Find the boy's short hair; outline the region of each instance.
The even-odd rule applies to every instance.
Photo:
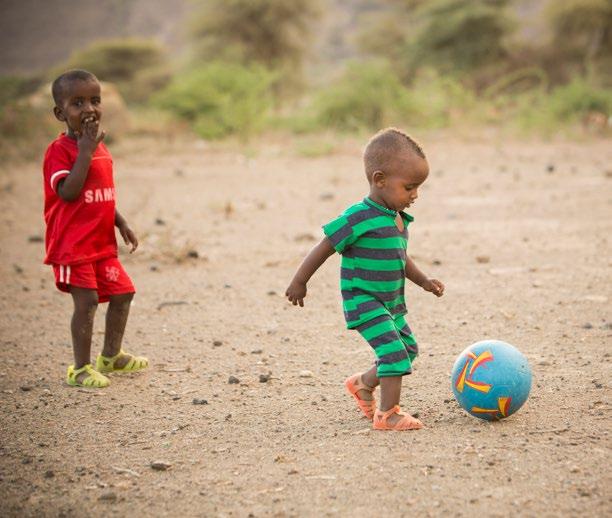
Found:
[[[366,145],[363,156],[366,175],[369,181],[375,171],[388,169],[392,161],[401,153],[405,151],[411,152],[424,159],[426,158],[425,154],[420,145],[412,138],[404,132],[396,128],[391,127],[382,130],[375,134]]]
[[[63,73],[54,80],[52,84],[52,94],[55,104],[59,106],[64,97],[68,85],[75,81],[98,81],[97,77],[92,73],[86,70],[80,69],[74,69]]]

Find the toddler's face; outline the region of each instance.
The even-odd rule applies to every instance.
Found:
[[[375,182],[381,196],[389,208],[400,211],[412,205],[418,196],[418,188],[424,183],[429,173],[429,167],[426,160],[412,153],[399,157],[392,169],[387,171],[383,171],[384,175]]]
[[[55,112],[57,118],[67,124],[70,134],[78,133],[86,123],[100,121],[102,114],[100,86],[99,82],[94,80],[75,80],[68,85],[64,96],[61,105],[56,107]]]

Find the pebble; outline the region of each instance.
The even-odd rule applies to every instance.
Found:
[[[299,372],[299,377],[304,378],[309,378],[313,377],[313,373],[311,371],[307,370],[303,370]]]
[[[229,375],[228,382],[230,384],[239,384],[240,382],[239,378],[236,377],[232,375],[230,377]]]
[[[195,405],[207,405],[208,403],[209,402],[205,399],[194,398],[191,402]]]
[[[20,389],[25,392],[33,390],[32,389],[32,387],[28,385],[24,385],[20,386]]]
[[[251,351],[251,354],[262,354],[263,352],[263,350],[261,349],[256,349]]]
[[[165,471],[169,469],[172,465],[169,463],[162,461],[157,460],[159,461],[153,461],[150,465],[152,469],[159,471]]]
[[[220,340],[214,340],[213,342],[213,346],[216,347],[218,347],[222,345],[224,343]]]
[[[259,377],[259,382],[261,383],[265,383],[269,381],[271,376],[268,372],[268,374],[260,374]]]
[[[582,327],[584,329],[592,329],[593,327],[593,325],[592,324],[587,322],[588,323],[583,324]]]
[[[117,501],[117,497],[116,493],[112,492],[104,492],[106,493],[102,493],[99,497],[98,500],[102,501],[111,502],[115,502]]]
[[[55,475],[55,473],[51,470],[47,470],[44,475],[45,478],[53,478]]]

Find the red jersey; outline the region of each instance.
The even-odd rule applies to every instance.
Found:
[[[78,152],[77,141],[62,134],[50,144],[45,154],[43,167],[44,185],[44,217],[46,224],[46,264],[70,265],[95,261],[109,257],[117,257],[117,246],[114,227],[115,217],[115,191],[113,179],[113,164],[111,154],[103,143],[99,143],[93,155],[84,185],[77,199],[73,201],[64,201],[57,193],[58,182],[69,174],[76,160]]]

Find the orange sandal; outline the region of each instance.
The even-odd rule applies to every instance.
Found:
[[[374,398],[369,401],[361,399],[357,394],[359,390],[365,390],[373,393],[374,388],[368,386],[362,381],[361,374],[355,374],[345,380],[345,386],[347,390],[355,399],[361,411],[369,420],[373,419],[374,414],[376,407],[376,403]]]
[[[423,425],[421,421],[409,415],[402,412],[398,404],[391,409],[385,412],[380,410],[376,410],[373,421],[373,429],[378,430],[392,430],[396,431],[415,430],[423,428]],[[388,425],[388,419],[393,413],[403,417],[394,425]]]

